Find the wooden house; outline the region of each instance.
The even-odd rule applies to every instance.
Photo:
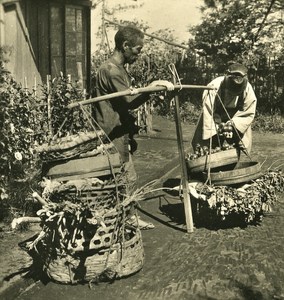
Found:
[[[89,89],[90,75],[90,23],[91,1],[85,0],[0,0],[0,46],[9,49],[8,61],[5,66],[9,70],[16,80],[29,88],[46,81],[47,75],[51,75],[52,79],[62,72],[64,76],[71,75],[72,80],[78,80],[84,88]]]

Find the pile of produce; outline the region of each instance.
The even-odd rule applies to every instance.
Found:
[[[211,149],[211,152],[210,151],[208,146],[202,146],[198,144],[196,146],[194,150],[194,153],[187,153],[186,156],[186,160],[191,161],[208,155],[211,153],[211,154],[218,153],[222,151],[225,151],[230,149],[234,149],[234,146],[229,144],[226,142],[224,142],[221,148],[220,146]]]
[[[223,136],[225,139],[229,139],[233,138],[234,126],[232,122],[231,121],[225,122],[227,123],[222,122],[218,124],[218,132],[219,136]]]
[[[124,186],[120,185],[117,189],[113,189],[113,182],[93,178],[64,183],[45,179],[42,184],[46,186],[41,197],[37,194],[33,195],[44,205],[37,213],[42,229],[35,240],[29,242],[25,245],[26,249],[40,261],[44,270],[50,278],[58,282],[73,283],[84,281],[98,280],[107,276],[111,279],[128,275],[137,271],[142,268],[144,257],[141,236],[137,223],[132,221],[137,219],[136,210],[136,197],[126,195]],[[132,261],[128,262],[130,248],[133,252]],[[87,197],[85,193],[92,192],[94,197]],[[122,248],[129,243],[128,247]]]
[[[247,224],[261,220],[264,213],[271,212],[273,205],[278,201],[278,193],[284,191],[284,175],[281,170],[268,170],[259,178],[249,183],[247,183],[239,187],[225,186],[210,186],[203,184],[197,184],[194,188],[194,196],[198,201],[200,214],[207,214],[208,219],[208,212],[212,218],[215,218],[215,220],[224,221],[229,219],[233,216],[237,216],[238,220]]]

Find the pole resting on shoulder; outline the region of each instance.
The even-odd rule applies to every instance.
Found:
[[[150,87],[145,87],[134,89],[130,89],[123,91],[113,93],[88,99],[77,102],[72,103],[67,106],[67,108],[71,109],[75,107],[77,107],[81,105],[86,105],[102,101],[104,101],[115,98],[124,96],[140,94],[145,93],[153,93],[161,91],[166,91],[167,88],[163,86],[157,86],[153,87],[149,86]],[[199,85],[174,85],[174,90],[178,90],[179,91],[182,89],[192,89],[211,90],[216,90],[214,89],[216,88],[207,86]]]

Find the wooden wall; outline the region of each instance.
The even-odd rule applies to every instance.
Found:
[[[30,89],[43,82],[46,82],[47,74],[56,77],[62,71],[65,76],[70,74],[74,80],[82,79],[83,86],[89,90],[90,84],[90,1],[78,0],[26,0],[16,1],[4,0],[1,4],[0,0],[0,46],[9,46],[11,50],[6,67],[12,74],[14,78],[24,86]],[[57,7],[59,10],[58,21],[52,14]],[[68,26],[70,21],[72,26],[70,31]],[[76,15],[67,15],[70,11]],[[59,54],[54,50],[61,49]],[[57,68],[52,65],[57,62]],[[60,57],[60,64],[56,60]],[[59,24],[61,29],[57,29]],[[54,70],[58,68],[58,73]],[[73,22],[75,26],[73,29]]]
[[[6,65],[6,67],[11,73],[18,82],[22,83],[23,87],[33,88],[37,84],[41,84],[41,77],[38,70],[36,61],[36,57],[29,36],[22,12],[21,8],[18,2],[15,3],[7,4],[3,7],[2,13],[4,18],[4,27],[2,23],[1,29],[4,36],[1,37],[1,46],[7,46],[11,49],[10,54],[8,57],[9,61]]]

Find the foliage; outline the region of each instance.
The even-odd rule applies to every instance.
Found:
[[[85,96],[82,90],[76,86],[76,84],[72,83],[70,79],[61,75],[60,77],[56,78],[51,82],[50,86],[44,85],[43,88],[43,96],[46,104],[48,97],[50,100],[51,114],[51,126],[52,130],[51,135],[64,136],[76,133],[82,131],[90,129],[90,126],[85,114],[82,111],[80,107],[70,109],[67,107],[70,103],[82,100],[86,97]]]
[[[256,66],[258,59],[266,55],[271,57],[283,55],[283,45],[280,37],[283,36],[283,29],[281,11],[283,5],[278,0],[268,12],[269,4],[272,2],[267,0],[256,1],[252,2],[248,0],[234,1],[216,0],[213,5],[203,7],[203,11],[204,15],[203,22],[194,28],[196,47],[206,55],[210,55],[215,66],[226,67],[226,63],[231,60],[241,60]],[[262,23],[267,12],[269,13],[263,26]]]
[[[229,61],[239,61],[245,64],[249,67],[249,79],[255,89],[258,100],[258,109],[262,111],[272,110],[273,113],[279,106],[283,114],[283,90],[284,74],[283,22],[282,17],[283,1],[270,1],[266,0],[256,1],[243,0],[239,1],[218,0],[212,1],[205,1],[205,6],[202,8],[204,16],[201,24],[192,29],[194,37],[194,44],[198,54],[206,63],[209,72],[214,73],[223,73],[226,69]]]
[[[230,221],[230,218],[235,217],[238,224],[248,224],[258,222],[265,213],[271,212],[274,204],[278,201],[278,197],[277,193],[284,191],[284,177],[281,170],[267,170],[264,175],[257,179],[253,182],[242,187],[236,188],[228,186],[202,186],[199,191],[202,196],[200,211],[206,212],[206,214],[211,216],[211,222]]]
[[[5,71],[0,74],[1,79],[0,88],[0,152],[0,174],[1,178],[0,182],[1,200],[1,213],[5,215],[5,210],[16,204],[20,207],[25,205],[24,200],[26,187],[32,185],[33,177],[37,175],[34,169],[36,165],[36,161],[33,149],[34,141],[34,133],[37,126],[37,119],[40,115],[36,109],[32,109],[34,104],[34,94],[24,89]]]
[[[257,114],[252,126],[253,130],[264,132],[283,133],[284,133],[284,119],[279,112],[274,114]]]
[[[1,212],[0,219],[9,216],[9,214],[24,214],[34,206],[31,201],[26,201],[27,199],[31,200],[32,191],[40,177],[41,166],[35,151],[36,146],[50,140],[52,131],[57,133],[65,118],[68,117],[64,127],[60,130],[60,135],[70,134],[85,129],[87,123],[79,109],[75,109],[70,112],[65,106],[72,101],[82,99],[82,93],[71,85],[69,79],[61,77],[52,81],[48,88],[47,85],[42,86],[40,91],[31,91],[24,88],[14,80],[12,76],[5,70],[3,56],[1,56],[0,65],[0,129],[0,202]],[[50,121],[48,118],[47,99],[50,99],[51,107],[51,116]],[[49,123],[53,127],[51,132]]]

